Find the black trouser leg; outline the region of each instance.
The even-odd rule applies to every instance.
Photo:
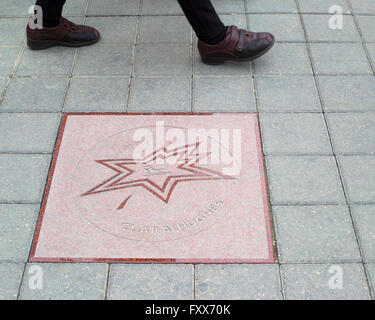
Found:
[[[35,4],[39,6],[42,8],[43,12],[43,26],[48,28],[57,26],[60,24],[60,20],[62,13],[63,7],[66,1],[67,0],[37,0]]]
[[[179,3],[187,18],[200,40],[209,44],[215,44],[223,40],[226,34],[226,28],[218,16],[210,0],[178,0]],[[63,7],[66,0],[37,0],[35,5],[39,5],[43,11],[43,26],[48,27],[54,27],[59,25]]]
[[[214,45],[222,41],[225,37],[227,31],[227,27],[223,24],[216,12],[210,0],[178,0],[179,3],[187,18],[194,30],[198,38],[205,43]]]

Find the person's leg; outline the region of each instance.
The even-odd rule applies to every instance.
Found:
[[[225,27],[216,12],[210,0],[178,0],[179,3],[191,25],[199,38],[197,47],[203,62],[211,64],[219,64],[226,60],[241,61],[247,61],[252,60],[261,56],[269,50],[274,45],[274,37],[270,33],[264,32],[256,33],[240,29],[235,26]]]
[[[37,0],[36,5],[41,7],[42,8],[43,18],[43,27],[50,28],[57,27],[60,23],[60,19],[61,19],[63,7],[66,1],[67,0]]]
[[[227,32],[227,27],[223,23],[217,14],[210,0],[178,0],[179,3],[184,13],[194,30],[198,38],[202,41],[208,44],[214,45],[220,42],[224,39]]]

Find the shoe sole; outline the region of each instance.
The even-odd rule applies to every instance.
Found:
[[[218,65],[223,63],[227,61],[244,62],[246,62],[254,60],[262,56],[270,50],[273,46],[275,42],[275,38],[270,45],[263,51],[254,56],[247,58],[242,59],[238,58],[224,57],[209,57],[201,56],[201,59],[203,63],[210,65]]]
[[[80,47],[84,46],[91,45],[99,41],[100,37],[96,39],[88,42],[66,42],[51,40],[37,40],[27,39],[27,43],[28,47],[32,50],[42,50],[50,48],[54,46],[76,47]]]

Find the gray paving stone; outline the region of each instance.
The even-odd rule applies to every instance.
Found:
[[[48,264],[28,264],[25,273],[21,288],[20,295],[20,300],[95,300],[104,299],[108,267],[106,264],[65,264],[50,263]],[[43,274],[43,289],[31,289],[28,284],[31,278],[36,272],[29,268],[35,266],[39,266]]]
[[[5,89],[9,81],[9,78],[7,78],[3,77],[5,78],[0,78],[0,109],[1,107],[1,103],[3,96],[5,92]]]
[[[272,74],[312,74],[310,63],[305,43],[275,43],[274,47],[266,54],[253,62],[254,70],[254,74],[265,74],[263,75]]]
[[[321,75],[329,74],[327,75],[358,74],[373,74],[361,43],[311,43],[310,46],[312,54],[312,59],[315,69],[316,74]]]
[[[374,15],[375,13],[375,5],[374,1],[370,0],[350,0],[351,7],[353,8],[353,12],[359,14],[370,14]]]
[[[371,288],[373,297],[375,296],[375,263],[371,263],[366,265],[368,275]]]
[[[101,35],[100,44],[117,44],[134,43],[136,34],[137,18],[135,17],[88,17],[85,24],[98,29]]]
[[[132,265],[111,265],[107,295],[108,299],[117,300],[142,300],[146,299],[157,300],[177,300],[184,299],[189,300],[193,298],[193,265],[173,265],[163,264],[155,265],[150,264],[144,265]]]
[[[271,197],[271,203],[276,204],[330,204],[345,203],[343,191],[341,186],[340,179],[334,158],[329,156],[267,156],[269,185]]]
[[[46,76],[69,75],[71,74],[73,62],[75,54],[75,49],[70,48],[58,47],[54,47],[47,50],[41,51],[35,51],[25,48],[20,62],[18,66],[16,71],[16,75],[25,76],[33,75],[34,76]]]
[[[298,13],[297,9],[296,4],[294,0],[246,0],[247,2],[247,9],[249,13]]]
[[[28,257],[39,209],[39,205],[11,204],[0,204],[0,260],[5,261],[27,262]]]
[[[40,202],[46,179],[47,173],[51,158],[50,155],[14,154],[0,154],[0,175],[2,178],[0,181],[0,202],[31,202],[35,203]]]
[[[356,203],[375,203],[375,156],[340,156],[339,161],[343,177],[344,182],[346,187],[347,195],[349,202],[353,204]]]
[[[25,39],[25,30],[28,19],[24,18],[0,18],[0,41],[1,45],[21,45],[23,40]]]
[[[375,80],[373,76],[318,76],[317,80],[323,102],[323,107],[326,112],[348,112],[371,111],[375,111]]]
[[[191,79],[187,77],[136,77],[132,85],[130,103],[128,111],[131,112],[191,112]]]
[[[18,1],[10,0],[2,0],[0,3],[0,16],[5,16],[9,17],[18,16],[29,16],[28,9],[29,11],[29,7],[35,4],[35,2],[28,0],[16,0]]]
[[[38,113],[21,114],[17,113],[0,113],[0,137],[6,137],[6,139],[0,139],[0,152],[13,153],[37,153],[52,152],[55,142],[60,120],[60,114],[54,113],[50,113],[46,114]]]
[[[0,106],[0,111],[7,112],[60,112],[64,101],[65,94],[69,80],[68,78],[13,78],[10,82],[10,84],[8,88],[3,102]]]
[[[73,1],[67,1],[63,9],[63,14],[66,16],[84,16],[87,8],[88,2],[88,0],[75,0]]]
[[[15,300],[17,299],[19,287],[21,282],[22,276],[24,269],[24,264],[6,263],[0,263],[0,300]]]
[[[313,76],[258,76],[255,78],[258,102],[260,112],[287,112],[291,111],[296,112],[321,112],[321,108]]]
[[[191,76],[192,65],[191,50],[191,46],[169,45],[159,44],[157,45],[139,45],[136,50],[135,69],[135,75],[146,76]]]
[[[183,12],[177,1],[173,0],[142,0],[141,2],[140,11],[141,15],[147,14],[148,15],[183,15]]]
[[[365,41],[370,42],[375,42],[375,35],[373,31],[375,30],[375,21],[374,16],[357,16],[357,18],[360,28],[362,34]]]
[[[370,299],[368,287],[366,281],[362,264],[325,265],[315,264],[305,264],[301,265],[282,265],[282,276],[284,284],[284,288],[286,299],[293,300],[366,300]],[[342,289],[330,289],[330,279],[333,279],[340,274],[336,272],[336,268],[342,268],[343,276],[343,285]]]
[[[215,9],[219,14],[222,13],[228,13],[232,14],[235,13],[241,13],[245,12],[244,0],[230,0],[232,1],[224,0],[212,0],[213,6],[214,4]]]
[[[371,58],[373,68],[375,68],[375,43],[369,43],[368,42],[367,47],[370,57],[370,60]]]
[[[262,113],[260,117],[260,122],[262,130],[263,145],[264,151],[266,155],[308,155],[313,154],[328,155],[332,154],[328,133],[325,124],[323,114],[300,113],[296,114],[282,114],[278,113],[272,114],[266,114]]]
[[[356,240],[350,215],[347,206],[341,206],[332,205],[328,206],[273,206],[273,212],[275,219],[280,262],[283,263],[311,263],[346,262],[360,262],[361,258]]]
[[[375,114],[371,113],[334,113],[327,116],[330,132],[333,139],[333,146],[336,154],[375,154]]]
[[[101,16],[122,15],[133,15],[138,14],[140,0],[129,0],[125,1],[113,0],[107,0],[104,2],[101,0],[90,0],[89,6],[88,8],[87,15]]]
[[[191,43],[192,39],[192,30],[189,24],[186,19],[179,16],[143,16],[140,18],[139,29],[139,43]]]
[[[348,15],[343,15],[343,29],[330,29],[329,24],[330,15],[304,14],[303,19],[307,35],[307,39],[312,42],[317,41],[328,41],[330,42],[335,41],[339,42],[350,41],[361,41],[360,36],[354,22],[352,16]]]
[[[219,16],[223,23],[228,26],[232,25],[236,25],[238,28],[247,29],[247,19],[245,14],[244,13],[242,14],[220,14]],[[225,1],[227,2],[225,3],[231,4],[232,2]]]
[[[251,31],[256,32],[262,32],[266,31],[272,33],[277,41],[304,42],[305,40],[304,32],[303,31],[300,18],[298,14],[253,14],[248,16]]]
[[[195,293],[198,300],[262,300],[274,300],[281,299],[281,292],[279,274],[277,265],[198,265],[196,268],[196,288]]]
[[[7,76],[11,74],[13,68],[17,58],[17,56],[19,52],[19,48],[17,47],[0,47],[0,58],[1,56],[0,63],[0,76]]]
[[[71,82],[64,107],[64,112],[125,112],[128,95],[129,77],[74,77]]]
[[[198,76],[194,78],[193,108],[194,112],[255,112],[256,110],[251,76],[215,77],[210,77]]]
[[[329,12],[329,8],[332,6],[340,6],[342,9],[344,14],[350,14],[350,10],[349,8],[346,0],[297,0],[299,4],[300,11],[303,13],[323,13],[328,14]]]
[[[98,46],[81,48],[79,52],[78,60],[74,70],[74,75],[85,76],[129,76],[130,74],[133,52],[133,45],[129,45],[117,46]]]
[[[351,211],[352,213],[360,244],[364,258],[364,261],[369,262],[375,262],[375,245],[374,247],[375,240],[375,205],[356,205],[351,207]]]

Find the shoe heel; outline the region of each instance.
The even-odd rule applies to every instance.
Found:
[[[201,56],[201,59],[204,64],[213,65],[218,65],[223,63],[225,61],[221,58],[213,57],[209,57]]]
[[[27,43],[28,47],[32,50],[41,50],[49,48],[53,46],[54,45],[54,41],[44,40],[37,40],[27,39]]]

